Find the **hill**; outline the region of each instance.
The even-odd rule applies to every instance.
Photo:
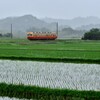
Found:
[[[93,27],[91,26],[93,29],[94,25],[100,24],[100,18],[92,16],[88,17],[78,17],[71,19],[59,19],[47,18],[43,18],[42,20],[48,23],[57,22],[60,24],[58,25],[68,25],[70,27],[74,28],[74,29],[78,27],[81,27],[82,29],[82,26],[93,25]]]
[[[13,27],[13,30],[16,31],[25,31],[29,28],[33,26],[34,27],[39,27],[40,29],[41,25],[43,27],[47,25],[46,22],[43,21],[38,19],[35,17],[31,15],[23,15],[25,16],[15,17],[10,17],[3,19],[0,20],[0,28],[1,30],[5,30],[9,31],[10,30],[10,26],[12,23]]]
[[[49,18],[44,19],[40,19],[32,15],[23,15],[25,16],[9,17],[2,19],[0,19],[0,33],[4,34],[6,33],[10,33],[11,31],[11,23],[12,25],[12,29],[14,38],[15,37],[26,37],[26,32],[29,31],[56,31],[56,22],[60,23],[59,24],[59,38],[65,38],[70,37],[70,38],[74,37],[78,37],[79,38],[83,36],[84,32],[85,31],[81,31],[81,25],[86,25],[90,23],[95,23],[93,24],[98,23],[100,22],[98,22],[99,20],[99,19],[94,17],[86,18],[88,19],[80,18],[75,18],[71,20],[59,19],[49,19],[51,18],[47,19]],[[76,27],[79,26],[79,28],[75,29],[75,27]],[[73,28],[70,30],[69,32],[69,28]],[[64,29],[66,28],[66,29],[64,32],[63,29]]]

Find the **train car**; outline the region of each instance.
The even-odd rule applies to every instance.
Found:
[[[27,32],[27,39],[32,40],[54,40],[58,37],[57,36],[56,32]]]

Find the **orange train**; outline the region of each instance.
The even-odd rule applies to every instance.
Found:
[[[58,37],[57,36],[56,32],[27,32],[27,39],[32,40],[54,40]]]

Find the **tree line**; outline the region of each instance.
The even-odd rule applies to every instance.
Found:
[[[11,37],[13,35],[10,33],[6,33],[4,34],[0,33],[0,37]]]

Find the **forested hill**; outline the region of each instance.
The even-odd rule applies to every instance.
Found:
[[[92,16],[88,17],[78,17],[71,19],[66,19],[68,18],[64,19],[60,19],[48,18],[43,18],[42,20],[49,23],[54,22],[58,22],[60,26],[61,25],[69,25],[67,26],[71,27],[75,29],[84,30],[88,30],[95,27],[100,27],[100,18]]]
[[[15,17],[8,17],[4,19],[1,19],[0,22],[0,30],[9,31],[10,30],[10,26],[12,23],[13,27],[13,30],[16,31],[25,31],[31,27],[36,27],[40,28],[42,26],[43,27],[47,25],[47,23],[39,19],[38,19],[35,17],[31,15],[23,15],[25,16]]]
[[[95,27],[100,27],[100,19],[96,17],[88,17],[84,18],[86,17],[82,18],[84,17],[79,17],[72,19],[58,19],[48,18],[44,18],[40,19],[32,15],[25,15],[23,16],[9,17],[2,19],[0,19],[0,30],[5,30],[9,31],[10,29],[10,25],[13,24],[13,30],[16,31],[25,31],[29,29],[34,27],[34,28],[38,29],[45,28],[53,30],[55,30],[55,22],[58,22],[59,24],[59,29],[61,29],[69,27],[76,29],[83,30],[88,30]]]
[[[78,17],[80,18],[76,18],[69,20],[65,19],[67,20],[61,19],[49,19],[51,18],[47,19],[49,18],[44,19],[40,19],[32,15],[25,15],[23,16],[9,17],[2,19],[0,19],[0,33],[2,33],[2,34],[11,32],[11,23],[12,25],[12,30],[14,34],[14,36],[19,37],[26,37],[26,32],[29,31],[56,31],[56,22],[58,22],[59,26],[59,37],[63,38],[70,37],[68,36],[73,37],[82,37],[84,33],[85,32],[80,30],[84,30],[86,29],[81,26],[82,25],[84,25],[84,27],[87,25],[91,24],[91,28],[90,26],[89,29],[92,28],[94,28],[96,25],[97,23],[99,28],[100,24],[100,19],[96,17],[92,17],[82,18]],[[79,28],[76,27],[80,26],[79,27]]]

